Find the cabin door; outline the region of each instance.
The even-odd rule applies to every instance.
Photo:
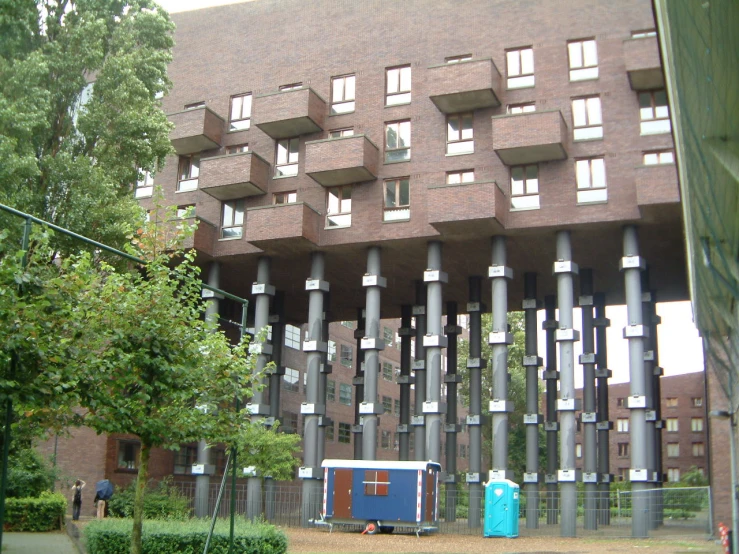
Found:
[[[424,521],[433,521],[434,519],[433,515],[434,513],[436,498],[435,499],[436,485],[435,473],[427,469],[426,472],[426,485]]]
[[[350,519],[352,503],[351,498],[352,490],[352,479],[353,473],[352,469],[334,469],[334,476],[333,507],[334,509],[333,518]]]

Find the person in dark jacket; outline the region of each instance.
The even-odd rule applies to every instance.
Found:
[[[86,484],[83,480],[78,479],[72,487],[73,495],[73,515],[72,519],[75,521],[79,519],[81,509],[82,499],[82,490]]]

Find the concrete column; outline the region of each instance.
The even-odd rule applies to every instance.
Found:
[[[624,336],[628,341],[629,350],[630,392],[628,399],[628,407],[630,411],[631,465],[630,473],[632,493],[632,537],[637,538],[648,538],[649,518],[649,505],[647,491],[650,480],[646,439],[646,419],[647,405],[644,360],[644,343],[648,333],[648,327],[643,324],[642,307],[641,271],[646,267],[645,261],[639,255],[637,229],[633,226],[625,226],[623,237],[623,256],[620,262],[620,268],[624,274],[626,303],[627,307],[627,325],[624,329]]]
[[[513,270],[506,266],[506,240],[504,236],[495,236],[492,240],[492,264],[489,268],[488,275],[492,284],[492,331],[489,335],[488,342],[491,346],[492,368],[492,399],[489,404],[489,410],[492,415],[493,450],[492,455],[492,468],[489,473],[489,480],[513,479],[512,471],[508,469],[508,414],[513,411],[513,402],[508,399],[508,387],[509,375],[507,370],[508,360],[508,345],[513,344],[513,335],[508,331],[507,312],[507,292],[508,280],[513,278]]]
[[[523,363],[526,373],[526,413],[523,418],[526,426],[526,470],[523,477],[526,496],[526,529],[537,529],[539,525],[539,426],[543,421],[539,409],[538,369],[544,364],[538,353],[537,318],[538,303],[537,298],[537,273],[524,273],[524,299],[522,307],[525,312],[525,348]]]
[[[482,369],[487,367],[487,361],[481,358],[481,337],[482,333],[481,316],[486,307],[481,302],[481,292],[482,278],[478,276],[469,277],[469,301],[467,308],[469,315],[469,356],[467,362],[467,368],[469,372],[469,414],[467,418],[467,426],[469,434],[469,471],[466,476],[466,480],[469,486],[469,498],[468,527],[473,528],[481,528],[481,506],[483,495],[481,472],[482,472]]]
[[[575,411],[580,408],[576,400],[574,376],[574,342],[579,339],[579,334],[573,327],[574,277],[578,272],[578,267],[572,260],[571,244],[569,231],[558,231],[556,240],[557,260],[554,264],[554,271],[557,280],[559,319],[559,324],[555,337],[559,345],[560,388],[557,403],[560,425],[560,468],[558,473],[561,501],[561,517],[560,532],[562,537],[574,537],[576,533],[577,494],[576,487],[576,455],[575,451],[576,425]]]
[[[582,344],[583,352],[579,360],[583,368],[583,408],[581,415],[584,457],[582,474],[585,492],[584,507],[584,526],[586,530],[597,530],[598,483],[597,462],[597,427],[595,365],[594,314],[593,281],[592,269],[583,269],[580,273],[580,293],[579,304],[581,309],[582,321]]]
[[[662,446],[656,442],[656,400],[654,392],[654,385],[655,363],[654,346],[655,340],[652,320],[654,316],[654,305],[649,286],[649,271],[647,267],[641,274],[642,296],[642,320],[648,331],[644,341],[644,358],[645,392],[647,405],[646,418],[646,435],[647,465],[649,473],[652,492],[649,493],[649,529],[658,529],[658,513],[661,502],[660,495],[656,493],[657,471],[657,451]]]
[[[275,365],[275,370],[269,375],[269,417],[271,425],[280,418],[280,402],[282,378],[284,374],[284,367],[282,363],[282,355],[284,344],[285,317],[284,312],[284,292],[276,291],[273,300],[272,314],[270,320],[272,331],[272,343],[273,347],[272,360]],[[265,497],[265,515],[268,521],[273,521],[275,516],[276,498],[276,482],[271,478],[266,476],[264,481]]]
[[[364,398],[360,408],[363,429],[362,436],[362,455],[364,460],[376,460],[379,415],[383,413],[383,407],[378,395],[379,353],[385,345],[380,328],[381,289],[386,286],[386,281],[381,275],[381,249],[374,246],[369,248],[367,258],[367,271],[363,277],[363,285],[366,291],[365,326],[361,347],[364,354]]]
[[[411,374],[411,341],[414,331],[412,327],[412,305],[402,305],[401,310],[401,328],[397,331],[401,339],[400,348],[400,375],[398,379],[400,390],[400,416],[397,431],[399,435],[399,461],[410,461],[410,437],[413,429],[410,424],[411,414],[411,385],[413,381]]]
[[[255,307],[255,334],[259,334],[263,329],[269,325],[269,313],[270,299],[275,293],[274,287],[269,284],[270,278],[270,258],[262,257],[258,259],[257,280],[252,286],[252,294],[256,296]],[[250,476],[247,482],[247,519],[254,520],[262,514],[262,476]],[[259,421],[264,417],[269,416],[270,411],[264,389],[255,392],[248,407],[253,422]],[[272,347],[266,335],[261,342],[256,342],[250,347],[257,350],[257,355],[254,372],[261,373],[267,364],[272,351]]]
[[[428,244],[427,268],[424,274],[424,281],[427,286],[427,299],[426,334],[423,340],[425,349],[426,371],[426,396],[423,408],[426,425],[426,444],[428,460],[441,463],[441,451],[442,417],[446,412],[446,406],[441,399],[442,373],[441,362],[442,348],[446,347],[446,338],[442,332],[442,283],[449,281],[445,273],[441,271],[441,242],[433,241]]]
[[[426,433],[423,406],[426,399],[426,368],[425,349],[423,343],[426,332],[426,284],[422,281],[416,281],[416,304],[413,308],[413,312],[416,322],[415,352],[412,367],[415,373],[414,414],[412,418],[414,437],[414,460],[419,461],[427,461],[426,454]]]
[[[363,441],[362,437],[363,429],[362,421],[363,419],[360,413],[360,406],[364,398],[364,352],[361,347],[362,339],[364,335],[365,323],[365,308],[357,308],[357,327],[354,332],[356,341],[355,346],[356,357],[355,376],[353,380],[353,384],[355,388],[354,403],[354,412],[355,416],[352,428],[354,456],[355,461],[363,459]]]
[[[462,381],[461,375],[457,374],[457,338],[462,329],[457,325],[458,315],[456,302],[447,302],[447,324],[444,329],[447,339],[447,369],[444,381],[447,387],[447,412],[445,429],[446,437],[446,514],[445,518],[447,522],[456,522],[457,491],[457,433],[461,431],[458,421],[457,402],[457,385]]]
[[[309,520],[318,517],[322,501],[322,477],[319,440],[320,436],[319,427],[326,413],[325,398],[325,389],[323,403],[320,394],[320,387],[323,355],[327,350],[327,342],[323,334],[324,304],[324,293],[329,292],[329,285],[324,279],[324,252],[313,252],[311,259],[311,275],[306,281],[305,287],[309,294],[308,328],[303,345],[303,350],[306,354],[306,400],[301,407],[304,423],[304,466],[299,469],[299,476],[303,480],[301,506],[301,523],[305,528],[311,525]]]
[[[557,382],[559,377],[556,353],[556,331],[558,324],[556,317],[556,296],[550,295],[545,297],[545,319],[542,326],[545,331],[546,357],[546,367],[543,373],[546,390],[546,417],[545,421],[546,443],[546,472],[545,476],[546,490],[546,504],[547,524],[554,525],[559,522],[559,499],[557,473],[559,465],[558,444],[558,437],[559,427],[557,409]]]
[[[609,401],[608,380],[611,376],[611,372],[607,367],[607,347],[606,332],[611,323],[606,317],[606,301],[604,293],[595,293],[593,297],[595,309],[595,318],[593,323],[596,331],[596,368],[595,373],[597,381],[597,439],[598,449],[597,470],[599,474],[599,509],[598,524],[603,525],[610,525],[610,487],[613,477],[610,473],[610,448],[609,435],[612,428],[612,423],[609,418]]]
[[[330,292],[324,292],[324,308],[320,340],[326,344],[326,348],[320,350],[320,366],[318,396],[318,403],[327,407],[327,387],[328,375],[332,372],[332,368],[328,361],[329,320],[328,315],[330,308]],[[319,466],[325,458],[326,438],[326,426],[333,423],[324,410],[324,414],[319,418],[318,431],[318,456]]]
[[[214,467],[211,461],[210,450],[205,440],[199,440],[197,448],[197,464],[204,466],[204,473],[196,476],[195,483],[195,492],[194,511],[196,517],[207,517],[211,515],[209,512],[209,499],[210,477],[214,472]],[[220,264],[216,262],[212,262],[209,267],[208,276],[208,285],[216,288],[220,288]],[[205,318],[218,321],[219,303],[218,297],[213,296],[207,301],[205,313]]]
[[[656,476],[655,487],[662,490],[664,479],[664,475],[662,453],[662,431],[663,425],[661,405],[661,377],[663,373],[663,369],[659,366],[659,353],[657,327],[661,322],[661,318],[656,313],[656,301],[657,303],[656,291],[652,290],[651,293],[652,301],[651,305],[650,344],[650,348],[653,354],[653,385],[655,420],[655,466]],[[656,515],[657,525],[662,525],[664,517],[664,503],[662,500],[662,491],[657,494],[660,499],[658,503]]]

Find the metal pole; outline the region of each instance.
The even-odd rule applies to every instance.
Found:
[[[586,530],[597,530],[598,483],[597,462],[597,431],[596,427],[597,417],[596,408],[595,355],[593,299],[593,280],[592,269],[583,269],[580,273],[580,287],[581,295],[579,301],[582,319],[582,344],[583,352],[580,358],[580,362],[583,367],[583,410],[581,414],[584,442],[583,479],[585,491],[584,520],[584,526]]]
[[[237,462],[237,449],[235,443],[231,449],[231,453],[230,457],[232,474],[231,484],[230,513],[229,554],[234,554],[235,521],[236,507]],[[243,308],[241,322],[239,329],[240,337],[242,340],[246,331],[247,319],[247,310]],[[241,407],[241,399],[237,396],[234,402],[237,414]]]
[[[363,429],[362,422],[363,418],[360,414],[360,406],[364,398],[364,352],[361,347],[362,337],[364,336],[365,322],[364,308],[357,308],[357,327],[355,330],[356,348],[355,348],[357,356],[355,370],[355,376],[353,382],[355,389],[354,416],[354,423],[352,430],[354,441],[353,448],[355,461],[363,459],[363,442],[362,437]]]
[[[276,367],[269,377],[269,424],[273,425],[280,417],[280,403],[282,380],[284,369],[282,365],[282,356],[284,345],[285,316],[284,311],[284,292],[276,290],[273,302],[273,314],[270,318],[272,330],[272,343],[273,347],[272,360]],[[271,476],[265,476],[264,480],[265,500],[265,516],[268,521],[273,521],[275,516],[276,483]]]
[[[538,529],[539,523],[539,426],[542,422],[542,418],[539,412],[539,393],[538,368],[544,363],[538,354],[537,319],[538,302],[536,297],[537,277],[536,273],[528,272],[524,274],[524,298],[522,307],[525,312],[525,350],[523,361],[526,373],[526,412],[524,416],[524,423],[526,427],[526,471],[524,475],[524,486],[526,494],[526,529]]]
[[[376,456],[379,420],[379,416],[384,411],[378,395],[379,352],[384,349],[385,345],[380,328],[381,289],[386,286],[386,280],[381,275],[381,248],[373,246],[368,249],[367,256],[367,270],[363,277],[363,285],[366,290],[365,325],[364,334],[361,345],[364,356],[364,397],[359,409],[363,420],[362,445],[363,460],[376,460]]]
[[[404,461],[410,460],[410,438],[411,428],[410,424],[411,404],[411,386],[412,382],[411,373],[411,338],[414,331],[411,327],[412,305],[402,305],[401,310],[401,327],[398,332],[401,339],[400,350],[400,375],[398,379],[400,390],[400,416],[397,431],[399,435],[399,460]]]
[[[653,385],[655,420],[655,454],[656,488],[659,489],[659,498],[656,517],[657,525],[662,525],[664,518],[663,486],[664,476],[662,454],[662,428],[663,424],[661,406],[661,378],[663,370],[659,365],[659,353],[657,327],[661,322],[661,318],[656,313],[656,304],[657,300],[656,291],[651,291],[652,302],[651,307],[650,330],[650,334],[653,338],[651,345],[653,356]]]
[[[481,476],[482,468],[482,392],[482,368],[486,367],[486,361],[481,358],[481,315],[485,308],[481,302],[481,289],[482,279],[478,276],[471,276],[469,280],[469,301],[467,308],[470,320],[469,343],[469,357],[467,361],[467,368],[469,372],[469,414],[467,420],[467,426],[469,434],[469,471],[466,477],[469,489],[468,527],[473,528],[479,528],[481,524],[482,482]]]
[[[426,368],[425,351],[423,340],[426,333],[426,284],[422,281],[416,281],[416,304],[413,311],[416,321],[416,332],[414,361],[412,367],[415,373],[415,393],[414,414],[412,421],[414,428],[414,457],[416,461],[427,461],[426,454],[426,443],[425,420],[423,410],[423,405],[426,399]]]
[[[447,387],[447,413],[445,429],[446,437],[446,522],[456,522],[457,490],[457,433],[461,430],[457,420],[457,386],[461,381],[461,376],[457,374],[457,338],[461,331],[457,323],[458,319],[457,302],[447,302],[447,324],[444,330],[448,339],[447,354],[447,371],[444,380]]]
[[[423,408],[426,424],[426,436],[427,456],[428,460],[441,463],[441,454],[440,443],[442,414],[446,413],[446,406],[441,400],[441,388],[442,382],[441,364],[442,348],[446,346],[446,338],[442,333],[442,283],[447,281],[446,275],[441,270],[441,243],[436,240],[428,243],[427,269],[424,273],[424,281],[427,285],[427,316],[426,321],[427,331],[422,340],[425,348],[426,372],[426,396]]]
[[[611,371],[607,369],[607,348],[606,331],[611,322],[606,318],[606,304],[605,293],[594,293],[595,315],[594,324],[596,331],[596,369],[595,373],[597,381],[597,418],[598,462],[599,483],[598,487],[600,496],[599,501],[599,525],[610,525],[610,485],[612,478],[610,471],[610,446],[609,437],[612,426],[609,417],[609,401],[608,380],[611,375]]]
[[[545,298],[545,320],[542,327],[545,331],[546,357],[546,367],[543,373],[546,389],[546,418],[545,422],[546,442],[546,504],[547,524],[554,525],[559,522],[559,504],[557,472],[559,462],[558,449],[558,439],[559,429],[558,416],[556,408],[557,398],[557,382],[559,378],[557,361],[555,336],[558,323],[556,319],[556,297],[548,294]]]

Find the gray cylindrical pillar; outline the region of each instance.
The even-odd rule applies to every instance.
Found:
[[[214,468],[211,462],[210,450],[206,440],[199,440],[197,448],[197,463],[205,468],[204,473],[196,476],[195,483],[195,490],[194,511],[196,517],[206,517],[210,516],[209,509],[209,499],[210,475],[212,475]],[[208,275],[208,285],[216,288],[220,288],[220,264],[213,261],[210,265]],[[219,301],[216,297],[212,297],[207,301],[204,318],[217,321],[219,310]]]
[[[658,525],[657,516],[660,499],[654,486],[656,473],[657,450],[659,446],[656,442],[656,432],[655,425],[656,417],[654,389],[654,356],[652,327],[653,307],[649,284],[649,274],[647,267],[641,272],[642,298],[642,322],[648,330],[644,339],[644,360],[645,392],[647,409],[646,416],[646,437],[647,467],[650,478],[650,486],[653,490],[649,494],[649,529],[657,529]]]
[[[558,324],[556,317],[556,297],[548,294],[545,298],[545,319],[542,326],[545,331],[546,359],[546,367],[543,373],[546,389],[546,412],[545,416],[546,448],[546,472],[545,476],[546,488],[546,504],[547,524],[554,525],[559,522],[559,497],[557,481],[557,471],[559,466],[558,443],[558,435],[559,427],[557,409],[557,384],[559,377],[556,352],[556,331]]]
[[[655,462],[656,480],[655,485],[658,490],[663,488],[664,477],[662,453],[662,421],[661,398],[661,378],[663,371],[659,364],[659,351],[657,325],[661,324],[661,318],[656,313],[656,301],[657,303],[656,291],[651,290],[652,304],[652,312],[651,316],[650,335],[652,337],[651,348],[653,355],[653,385],[655,420]],[[664,504],[661,489],[658,494],[659,498],[656,517],[658,525],[662,525],[664,518]]]
[[[598,459],[597,464],[599,476],[599,511],[598,523],[602,525],[610,525],[610,485],[612,478],[610,471],[610,446],[609,437],[612,426],[609,417],[609,401],[608,380],[611,375],[611,371],[607,369],[607,347],[606,332],[611,323],[606,317],[606,304],[605,293],[594,293],[595,316],[594,323],[596,331],[596,368],[597,390],[597,422]]]
[[[457,490],[457,434],[460,430],[457,408],[457,386],[461,379],[457,372],[457,338],[461,331],[457,324],[458,319],[457,302],[447,302],[447,324],[444,330],[448,341],[447,352],[447,371],[444,379],[447,389],[447,410],[445,430],[446,436],[446,489],[445,505],[446,522],[456,522]]]
[[[416,281],[416,304],[413,309],[416,322],[416,329],[414,361],[412,366],[415,376],[414,415],[412,419],[414,438],[414,460],[419,461],[427,461],[426,454],[426,438],[425,419],[423,409],[423,405],[426,399],[426,368],[425,349],[423,345],[423,340],[426,333],[426,284],[422,281]]]
[[[526,467],[524,477],[524,488],[526,495],[526,528],[535,529],[539,527],[539,425],[542,421],[539,411],[539,400],[538,369],[542,364],[542,360],[538,355],[537,312],[538,307],[537,294],[537,277],[536,273],[529,272],[524,274],[524,296],[523,307],[525,314],[525,350],[522,362],[526,372],[526,413],[524,417],[524,423],[526,427]]]
[[[486,368],[486,361],[481,358],[481,337],[482,333],[481,316],[485,308],[481,302],[481,294],[482,278],[478,276],[469,277],[469,301],[467,308],[469,315],[469,357],[467,361],[467,368],[469,372],[469,414],[467,420],[467,426],[469,434],[469,470],[466,477],[469,487],[468,527],[473,528],[481,528],[481,510],[483,493],[482,478],[482,368]]]
[[[366,289],[366,300],[364,336],[362,340],[362,350],[364,354],[364,398],[360,408],[360,413],[362,417],[362,455],[364,460],[376,460],[379,415],[384,411],[378,395],[379,351],[385,348],[380,328],[380,316],[381,288],[385,287],[384,280],[381,276],[381,249],[374,246],[368,249],[367,258],[367,271],[363,277],[363,284]]]
[[[303,350],[306,354],[306,401],[301,408],[304,422],[304,464],[300,471],[300,476],[303,480],[301,504],[301,525],[305,527],[310,526],[310,520],[318,517],[321,508],[322,496],[322,477],[319,441],[320,440],[319,425],[325,413],[325,398],[321,405],[320,390],[322,353],[327,350],[327,342],[323,335],[324,295],[329,289],[328,283],[324,280],[324,252],[314,252],[311,257],[311,274],[305,286],[309,293],[308,327],[303,344]]]
[[[428,243],[427,269],[424,273],[424,280],[427,286],[426,327],[426,334],[424,338],[426,369],[426,397],[423,406],[426,425],[426,444],[428,460],[441,463],[441,451],[442,415],[447,411],[441,397],[442,371],[441,365],[442,349],[446,340],[442,332],[442,283],[446,280],[444,274],[441,270],[441,242],[433,241]]]
[[[401,327],[398,332],[401,339],[400,350],[400,375],[398,379],[400,390],[400,406],[399,423],[397,431],[399,435],[399,460],[404,461],[411,460],[410,453],[410,437],[413,429],[410,423],[411,415],[411,359],[412,355],[411,348],[411,339],[413,335],[412,322],[412,305],[402,305],[401,310]]]
[[[560,534],[564,537],[572,537],[576,535],[577,494],[576,487],[576,421],[575,412],[577,408],[574,375],[574,342],[580,338],[573,326],[574,289],[573,282],[578,270],[577,265],[572,260],[571,244],[569,231],[558,231],[556,240],[557,260],[554,265],[557,282],[559,318],[559,326],[556,332],[556,339],[559,344],[560,389],[557,405],[560,424],[560,468],[558,474],[561,499],[561,515]]]
[[[365,326],[365,308],[357,308],[357,327],[355,330],[355,335],[356,341],[355,346],[356,356],[354,386],[355,390],[354,397],[354,424],[352,428],[354,457],[355,461],[363,459],[363,442],[362,435],[363,431],[362,420],[363,419],[360,413],[360,406],[364,398],[364,352],[361,347]]]
[[[625,226],[623,237],[623,256],[620,265],[624,275],[627,312],[627,325],[624,330],[624,336],[628,341],[629,350],[630,392],[628,399],[628,406],[630,410],[631,466],[630,472],[632,495],[632,535],[635,539],[648,537],[649,517],[648,487],[649,473],[646,443],[646,390],[644,366],[644,343],[647,333],[647,328],[643,323],[642,317],[641,272],[645,267],[644,261],[639,255],[637,229],[633,226]]]
[[[324,317],[322,322],[321,337],[321,342],[326,343],[326,348],[320,349],[320,367],[318,392],[319,404],[327,407],[327,387],[328,375],[331,370],[328,361],[329,318],[327,317],[330,310],[330,292],[324,292]],[[320,466],[325,458],[326,440],[326,425],[331,420],[327,416],[326,409],[319,419],[318,434],[318,454],[317,458]]]
[[[598,479],[597,466],[597,428],[595,366],[595,353],[593,300],[593,280],[592,269],[583,269],[580,273],[580,289],[581,295],[579,301],[582,318],[582,346],[583,352],[580,359],[583,369],[583,409],[581,413],[584,457],[583,458],[583,477],[585,493],[584,504],[584,526],[586,530],[597,530]]]
[[[273,347],[272,358],[276,369],[269,375],[269,417],[272,423],[280,418],[280,403],[282,379],[284,373],[282,369],[282,355],[284,344],[285,317],[284,312],[284,292],[276,291],[273,301],[272,314],[270,318],[272,330],[272,343]],[[273,521],[275,516],[276,500],[276,482],[270,477],[265,477],[264,483],[265,495],[265,516],[268,521]]]
[[[270,278],[270,258],[262,257],[258,259],[257,276],[257,281],[253,284],[252,291],[256,297],[255,306],[255,334],[259,333],[269,325],[269,315],[270,299],[274,294],[274,288],[269,284]],[[247,489],[247,519],[256,520],[262,513],[262,476],[253,476],[248,478]],[[266,399],[265,391],[261,388],[253,394],[250,404],[250,412],[252,416],[252,421],[257,421],[269,415],[270,411]],[[264,336],[263,340],[257,345],[259,349],[256,357],[255,372],[261,374],[268,362],[272,350],[267,336]],[[264,385],[264,378],[260,382]]]
[[[506,264],[506,240],[504,236],[494,236],[492,242],[492,264],[489,268],[488,276],[491,280],[492,292],[492,330],[487,339],[491,347],[492,367],[492,399],[489,405],[492,421],[492,468],[489,473],[489,480],[513,479],[512,471],[508,469],[508,414],[513,411],[513,403],[508,398],[508,345],[513,343],[512,334],[508,331],[507,312],[507,292],[508,280],[513,278],[513,272]]]

